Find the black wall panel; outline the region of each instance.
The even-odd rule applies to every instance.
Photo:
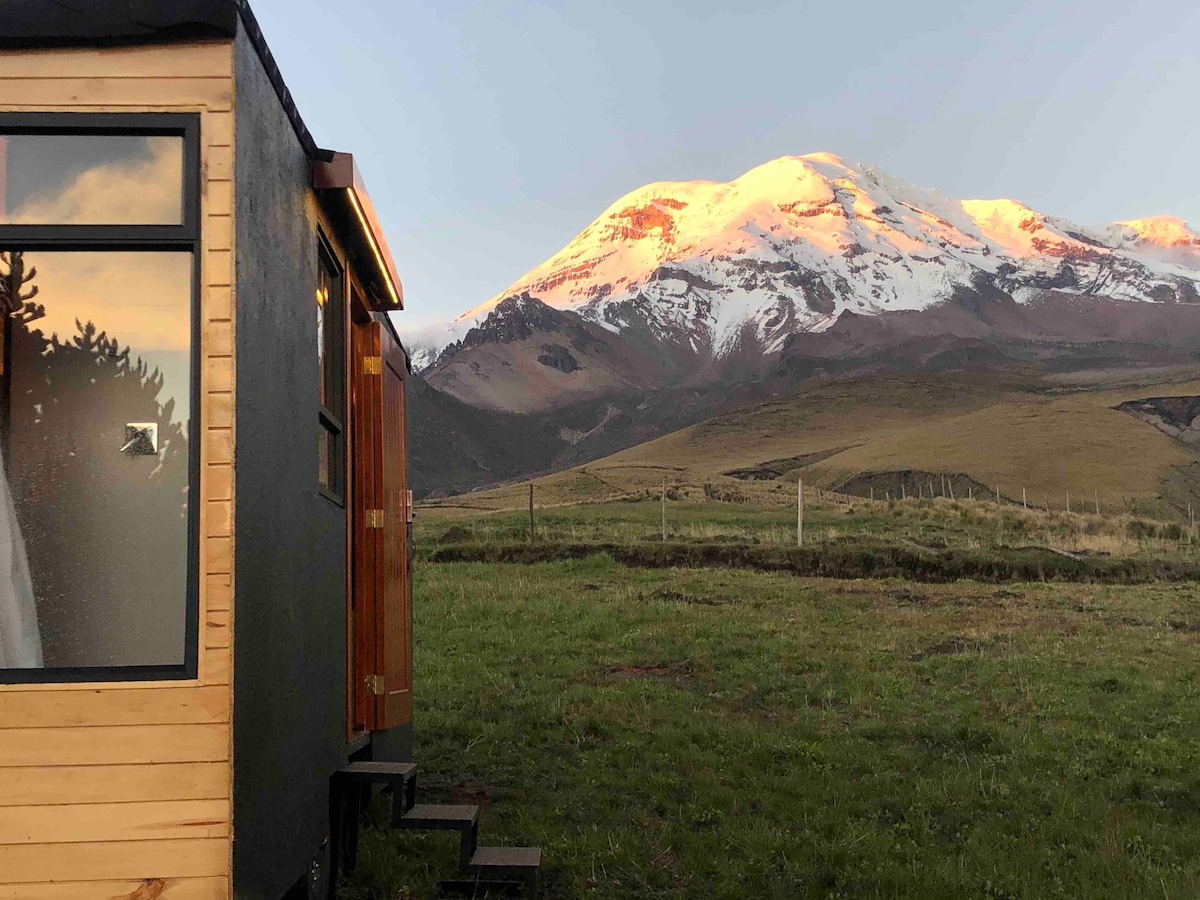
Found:
[[[317,232],[307,198],[310,180],[309,160],[251,42],[240,33],[235,48],[236,106],[235,194],[236,284],[236,458],[234,712],[234,873],[237,900],[277,900],[302,874],[327,833],[329,776],[345,761],[346,564],[344,510],[318,493],[318,373],[316,351]]]

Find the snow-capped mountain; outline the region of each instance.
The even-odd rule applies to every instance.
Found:
[[[645,186],[619,199],[559,252],[487,302],[443,326],[408,336],[418,368],[426,368],[481,325],[504,299],[525,294],[619,335],[633,332],[702,358],[720,359],[749,344],[768,355],[780,349],[788,335],[826,330],[845,310],[862,315],[924,309],[950,297],[957,286],[974,284],[981,272],[1020,302],[1050,291],[1141,301],[1200,303],[1200,236],[1178,218],[1156,217],[1085,228],[1010,200],[957,200],[931,189],[918,188],[869,166],[821,153],[773,160],[728,183],[664,182]]]

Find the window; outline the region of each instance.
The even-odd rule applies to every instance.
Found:
[[[0,224],[51,225],[82,224],[181,225],[183,220],[183,137],[167,135],[43,134],[18,133],[0,137],[0,159],[4,162],[5,175]]]
[[[322,493],[338,503],[344,503],[345,461],[344,423],[345,419],[345,318],[346,312],[344,274],[328,244],[321,238],[318,250],[319,263],[316,296],[317,352],[319,375],[318,482]]]
[[[195,677],[198,648],[198,510],[188,495],[198,475],[197,408],[198,116],[153,114],[0,114],[0,682],[128,680]]]

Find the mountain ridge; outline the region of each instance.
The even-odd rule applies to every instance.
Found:
[[[749,340],[761,353],[776,354],[790,334],[824,331],[846,310],[865,315],[926,308],[951,296],[956,286],[969,285],[980,272],[991,276],[1020,302],[1045,289],[1154,302],[1200,302],[1200,237],[1177,217],[1155,216],[1086,228],[1012,200],[957,200],[934,190],[911,185],[868,165],[849,163],[829,153],[774,159],[729,182],[656,182],[620,197],[563,249],[491,299],[445,326],[409,335],[418,368],[429,369],[472,330],[481,328],[501,301],[527,294],[555,309],[571,311],[614,334],[644,331],[654,342],[698,361],[721,359]]]

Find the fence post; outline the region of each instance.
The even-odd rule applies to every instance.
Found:
[[[532,482],[529,485],[529,500],[528,504],[529,512],[529,537],[530,543],[535,543],[535,525],[534,502],[534,486]]]
[[[801,477],[798,481],[797,508],[797,546],[802,548],[803,536],[804,497],[803,481]]]
[[[662,541],[667,542],[667,524],[666,511],[667,489],[667,479],[665,475],[664,477],[662,493]]]

